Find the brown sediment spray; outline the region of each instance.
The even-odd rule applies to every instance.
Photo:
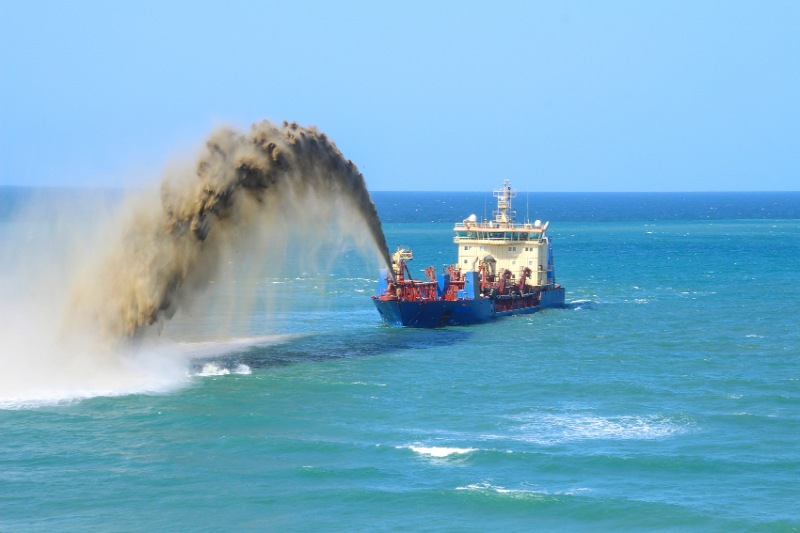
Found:
[[[163,179],[159,196],[142,201],[131,209],[118,238],[95,266],[74,284],[70,318],[112,340],[134,337],[147,326],[171,317],[182,302],[204,287],[218,269],[221,253],[236,247],[243,232],[255,232],[265,239],[271,238],[264,226],[276,221],[320,217],[314,210],[335,204],[362,222],[390,273],[391,260],[376,209],[367,191],[364,178],[355,165],[345,158],[333,142],[315,128],[285,122],[280,126],[264,121],[252,126],[248,134],[225,128],[212,133],[195,165],[187,171],[173,171]]]

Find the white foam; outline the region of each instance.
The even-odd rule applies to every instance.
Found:
[[[28,409],[51,405],[68,404],[94,397],[111,397],[135,394],[152,394],[167,393],[181,388],[189,382],[187,361],[176,352],[165,348],[143,347],[124,353],[95,349],[88,345],[80,348],[54,345],[31,339],[30,344],[19,351],[4,354],[5,372],[0,378],[0,409]]]
[[[411,446],[398,447],[401,448],[407,448],[418,454],[432,457],[441,458],[447,457],[453,455],[464,455],[478,450],[475,448],[466,448],[444,447],[430,447],[409,445]]]
[[[501,494],[530,494],[545,495],[549,493],[543,490],[521,489],[510,489],[500,486],[491,484],[486,482],[470,484],[469,485],[458,487],[454,490],[460,490],[484,492],[491,492]]]
[[[593,300],[585,299],[577,299],[569,302],[569,306],[574,310],[582,310],[587,309],[591,310],[595,305]]]
[[[482,483],[469,484],[469,485],[457,487],[455,490],[485,491],[491,491],[495,492],[500,491],[506,491],[503,487],[492,485],[483,481]]]
[[[95,397],[112,397],[136,394],[162,394],[172,392],[189,385],[191,376],[191,360],[231,352],[242,346],[270,344],[284,341],[287,336],[252,337],[207,343],[170,343],[166,342],[146,343],[136,347],[115,350],[98,346],[89,341],[82,344],[65,344],[55,341],[53,335],[36,334],[24,329],[11,329],[0,334],[0,367],[4,369],[0,374],[0,409],[28,409],[51,405],[69,404]],[[197,376],[220,376],[233,373],[241,375],[251,374],[252,370],[247,364],[240,364],[233,368],[225,368],[216,363],[211,362],[204,365]]]
[[[503,439],[518,440],[546,445],[585,440],[650,440],[666,438],[688,431],[688,423],[682,424],[662,415],[631,416],[627,415],[606,417],[587,414],[533,414],[514,418],[522,423],[506,435],[483,435],[487,439]]]
[[[456,487],[456,490],[481,492],[484,493],[492,493],[516,496],[550,496],[573,495],[577,493],[590,491],[591,489],[582,487],[563,491],[552,492],[544,489],[512,489],[486,482],[482,482]]]
[[[218,376],[227,375],[231,373],[229,369],[220,366],[215,363],[208,363],[202,366],[202,370],[195,375],[206,377],[211,376]]]
[[[201,370],[194,375],[202,377],[223,376],[232,374],[245,375],[252,374],[252,370],[247,364],[238,364],[235,368],[231,369],[220,365],[216,363],[212,362],[203,365]]]

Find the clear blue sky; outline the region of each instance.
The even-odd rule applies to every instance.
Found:
[[[454,2],[80,1],[0,0],[0,184],[117,186],[158,179],[168,162],[188,156],[219,125],[245,126],[262,119],[318,125],[360,167],[371,190],[490,190],[507,178],[521,191],[647,191],[800,190],[800,1],[589,1]]]

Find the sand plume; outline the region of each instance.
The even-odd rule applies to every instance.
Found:
[[[221,255],[264,240],[277,239],[295,226],[325,228],[327,224],[355,233],[366,231],[386,266],[391,264],[380,222],[361,173],[324,134],[313,128],[285,122],[279,126],[263,120],[246,133],[225,128],[212,133],[195,165],[188,171],[171,171],[165,177],[157,194],[142,198],[130,206],[121,230],[110,245],[109,251],[74,284],[70,316],[81,328],[92,327],[111,340],[136,336],[143,328],[168,318],[196,292],[203,289],[218,269]]]

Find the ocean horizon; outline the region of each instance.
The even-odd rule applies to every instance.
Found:
[[[518,219],[537,218],[568,221],[655,220],[780,219],[800,219],[800,191],[636,192],[536,192],[516,191],[515,208]],[[370,191],[383,222],[456,222],[464,210],[483,217],[491,218],[494,200],[490,193],[454,191]],[[0,185],[0,217],[8,217],[17,209],[35,199],[80,197],[88,193],[104,196],[112,202],[142,189],[111,187],[106,188]],[[399,209],[404,204],[408,209]]]

